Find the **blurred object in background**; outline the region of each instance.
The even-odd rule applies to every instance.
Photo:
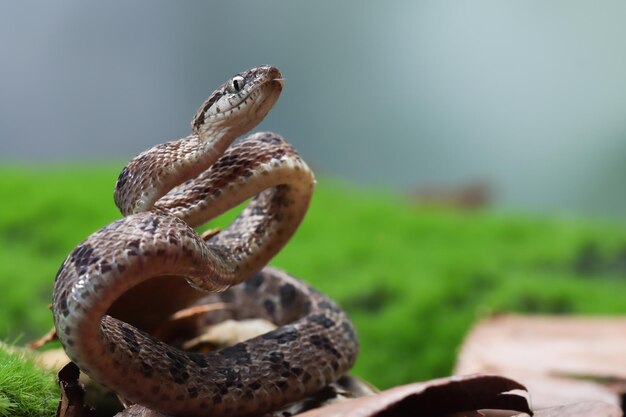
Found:
[[[340,178],[362,185],[403,191],[417,184],[460,184],[475,178],[485,179],[498,193],[494,207],[518,210],[619,216],[626,217],[626,193],[622,192],[626,169],[626,47],[625,2],[509,1],[479,0],[465,3],[430,1],[369,2],[366,8],[359,0],[294,2],[287,0],[269,2],[227,2],[142,0],[126,3],[35,0],[31,2],[4,2],[0,8],[0,163],[123,161],[156,144],[188,135],[190,119],[207,94],[233,74],[254,65],[271,64],[280,67],[287,81],[277,106],[259,128],[284,134],[320,176]]]
[[[454,187],[438,187],[434,186],[426,187],[416,187],[409,195],[410,201],[415,205],[419,207],[454,209],[464,211],[482,209],[490,206],[492,202],[492,191],[486,183],[476,182]]]

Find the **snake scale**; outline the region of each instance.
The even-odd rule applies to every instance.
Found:
[[[319,390],[345,373],[355,361],[359,347],[353,326],[344,313],[331,299],[285,273],[265,266],[292,236],[308,208],[314,185],[313,174],[294,149],[279,135],[267,132],[253,134],[241,141],[234,141],[259,123],[268,113],[282,91],[283,80],[279,69],[265,65],[240,73],[219,87],[202,105],[192,121],[193,135],[150,148],[133,159],[120,173],[113,197],[124,217],[100,229],[79,244],[63,262],[54,281],[53,314],[57,334],[68,356],[90,377],[117,392],[123,398],[169,415],[243,416],[263,414]],[[151,335],[155,322],[204,297],[237,306],[228,313],[234,319],[257,317],[268,319],[279,326],[276,330],[227,348],[208,353],[187,352],[171,346]],[[200,236],[193,228],[250,199],[248,205],[227,228]]]

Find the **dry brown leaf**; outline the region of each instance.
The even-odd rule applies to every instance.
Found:
[[[37,349],[51,342],[58,340],[57,333],[56,335],[56,330],[53,326],[47,333],[43,335],[39,338],[27,344],[26,347],[30,349]]]
[[[57,417],[92,417],[95,415],[92,410],[85,406],[84,401],[85,392],[82,386],[79,382],[80,370],[73,362],[70,362],[58,372],[58,380],[61,392],[61,397],[57,411]]]
[[[532,394],[534,407],[541,408],[564,405],[586,401],[599,401],[619,405],[626,388],[626,357],[623,353],[626,349],[626,318],[568,317],[499,315],[488,319],[476,325],[464,343],[455,368],[455,374],[466,374],[485,373],[504,375],[515,379],[526,385]]]
[[[200,331],[200,335],[182,344],[182,350],[202,351],[205,346],[216,348],[228,347],[276,329],[276,325],[264,319],[251,319],[238,321],[232,320],[227,320],[205,328]]]
[[[377,395],[360,398],[303,413],[300,417],[388,417],[414,415],[440,417],[465,411],[476,411],[484,409],[494,409],[511,410],[532,414],[527,399],[527,393],[525,387],[512,380],[497,376],[465,376],[439,379],[422,383],[416,383],[393,388]]]
[[[197,334],[198,328],[198,324],[206,314],[216,311],[232,308],[232,305],[225,303],[211,303],[207,304],[203,304],[182,309],[177,311],[173,314],[163,323],[156,328],[153,332],[154,336],[162,340],[172,340],[180,338],[182,335],[193,334]]]
[[[599,402],[583,402],[569,405],[550,408],[536,411],[535,417],[620,417],[623,415],[621,409],[615,405]]]
[[[135,404],[128,408],[114,415],[114,417],[167,417],[167,416],[158,412],[149,409],[143,406]]]

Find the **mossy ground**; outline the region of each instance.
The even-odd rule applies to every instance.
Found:
[[[319,183],[309,212],[299,231],[272,263],[311,283],[337,300],[346,308],[358,329],[362,351],[354,372],[380,388],[449,374],[459,345],[467,332],[480,317],[497,312],[615,314],[626,313],[626,300],[620,295],[626,292],[626,227],[616,222],[587,221],[496,212],[464,212],[416,208],[400,197],[380,191],[364,190],[322,179]],[[48,306],[54,276],[62,261],[75,245],[91,233],[119,217],[112,201],[112,190],[120,167],[104,166],[34,167],[15,166],[0,168],[2,202],[0,209],[0,337],[29,339],[46,331],[52,323]],[[211,226],[224,224],[234,215],[228,214]],[[0,369],[6,360],[0,357]],[[0,383],[0,392],[7,391]]]
[[[0,417],[24,416],[41,417],[53,416],[57,408],[59,397],[58,390],[53,382],[55,377],[52,372],[46,373],[34,365],[32,361],[16,353],[10,353],[0,347]]]

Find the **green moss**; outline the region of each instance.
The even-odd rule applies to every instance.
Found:
[[[450,374],[459,344],[479,317],[496,312],[618,314],[626,313],[626,305],[620,296],[626,289],[626,227],[616,223],[489,212],[464,213],[451,211],[418,209],[397,196],[374,190],[361,190],[323,179],[319,183],[307,217],[293,239],[275,259],[274,264],[310,282],[345,306],[357,327],[363,348],[354,372],[381,387]],[[47,305],[50,301],[53,278],[60,264],[73,247],[92,232],[120,216],[112,201],[112,190],[120,167],[107,166],[36,169],[18,166],[0,170],[0,191],[5,203],[0,206],[0,281],[0,338],[21,335],[28,339],[48,329],[52,323]],[[214,225],[223,225],[233,217],[232,213],[217,220]]]
[[[26,359],[19,354],[9,353],[0,347],[0,416],[26,417],[53,416],[56,412],[59,396],[54,374],[44,372],[33,364],[31,360]]]

